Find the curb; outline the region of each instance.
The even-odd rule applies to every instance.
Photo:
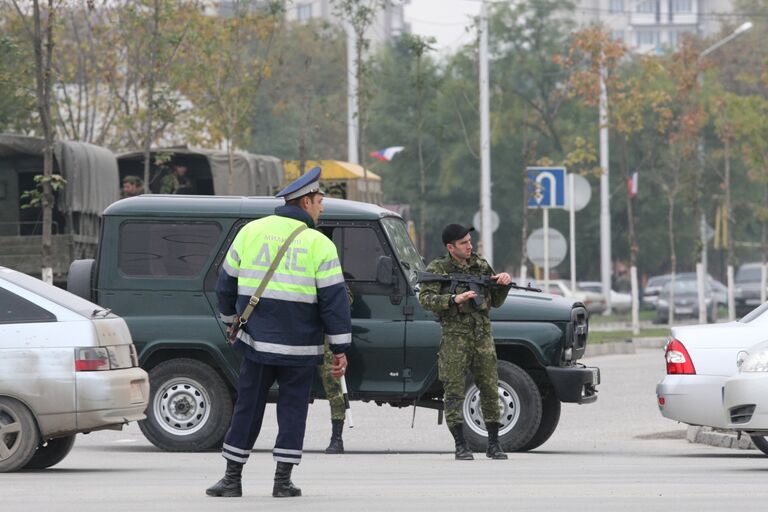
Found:
[[[634,338],[621,342],[613,342],[591,345],[588,342],[585,352],[585,357],[589,357],[605,355],[622,354],[632,354],[636,352],[636,348],[663,348],[667,338],[645,337]]]
[[[709,427],[695,426],[689,426],[687,430],[687,440],[691,443],[696,443],[718,447],[747,450],[754,450],[756,449],[749,436],[744,433],[739,439],[734,431],[723,431]]]

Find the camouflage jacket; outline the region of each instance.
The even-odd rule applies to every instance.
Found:
[[[457,305],[450,301],[449,283],[430,282],[420,284],[419,300],[423,307],[437,314],[444,328],[457,327],[474,327],[479,322],[489,322],[489,313],[490,307],[500,307],[506,299],[510,287],[487,287],[483,289],[485,308],[481,310],[475,309],[470,301]],[[458,263],[448,254],[434,260],[429,264],[426,270],[436,274],[463,273],[478,276],[488,276],[496,274],[487,261],[473,252],[466,266]],[[467,291],[469,287],[458,284],[455,293],[459,294]]]

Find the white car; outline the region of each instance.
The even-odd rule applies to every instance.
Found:
[[[665,351],[667,375],[656,387],[658,408],[664,417],[692,425],[729,428],[723,409],[723,387],[727,379],[738,372],[738,363],[748,355],[750,347],[768,340],[768,305],[754,311],[738,321],[726,323],[673,327]]]
[[[612,310],[617,313],[627,313],[631,308],[631,295],[628,293],[619,292],[612,289],[610,291],[610,297]],[[602,295],[602,283],[597,281],[584,281],[577,283],[577,288],[582,291],[597,293]]]
[[[76,434],[103,429],[121,429],[126,422],[145,419],[144,411],[148,405],[149,381],[147,373],[138,366],[137,354],[125,321],[97,305],[29,276],[0,266],[0,473],[26,469],[43,469],[57,464],[71,451]]]
[[[601,293],[596,293],[588,291],[576,290],[571,290],[570,283],[563,280],[549,280],[549,286],[548,293],[565,297],[573,300],[582,302],[587,310],[591,314],[602,313],[606,307],[606,303],[605,299]]]
[[[744,352],[739,358],[740,366],[739,373],[726,380],[723,390],[723,406],[727,428],[746,432],[751,436],[756,446],[764,452],[768,454],[768,441],[764,436],[768,435],[768,341],[757,345]]]

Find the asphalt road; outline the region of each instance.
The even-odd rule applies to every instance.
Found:
[[[637,354],[596,357],[584,362],[602,368],[601,396],[594,405],[564,405],[560,426],[549,442],[533,452],[510,454],[509,461],[491,461],[482,456],[471,462],[453,461],[451,438],[444,425],[436,425],[436,412],[418,409],[412,430],[412,409],[398,409],[354,402],[355,428],[345,430],[346,455],[334,456],[323,455],[330,429],[327,403],[319,401],[311,406],[304,460],[294,473],[294,482],[304,490],[304,497],[278,500],[270,497],[274,465],[270,452],[276,432],[273,408],[269,411],[264,430],[244,471],[244,497],[239,499],[208,498],[203,491],[223,473],[224,462],[218,453],[163,453],[148,443],[134,424],[122,432],[99,432],[80,437],[69,457],[51,470],[0,475],[0,511],[176,511],[239,510],[322,511],[564,510],[605,511],[692,510],[762,510],[768,496],[764,478],[768,475],[768,459],[760,454],[687,443],[683,426],[660,417],[655,404],[654,385],[664,375],[662,350],[641,349]]]

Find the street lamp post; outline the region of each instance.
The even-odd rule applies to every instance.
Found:
[[[752,29],[753,25],[752,21],[747,21],[738,27],[730,34],[702,51],[698,59],[699,63],[707,56],[724,45]],[[727,292],[728,320],[735,320],[734,281],[734,272],[731,254],[729,254],[727,269]],[[702,248],[701,263],[702,271],[698,277],[698,288],[702,291],[708,270],[707,265],[707,245],[706,230],[702,229]],[[724,185],[726,197],[725,204],[725,216],[726,222],[730,223],[731,217],[730,176],[730,166],[726,161],[726,172],[724,178]],[[704,174],[704,139],[702,134],[699,139],[698,150],[699,154],[700,176]],[[699,323],[706,323],[706,311],[703,293],[699,293]],[[728,241],[726,245],[730,253],[732,249],[732,229],[726,229]],[[703,91],[703,74],[698,75],[699,86]],[[765,288],[765,269],[763,269],[762,287]]]

